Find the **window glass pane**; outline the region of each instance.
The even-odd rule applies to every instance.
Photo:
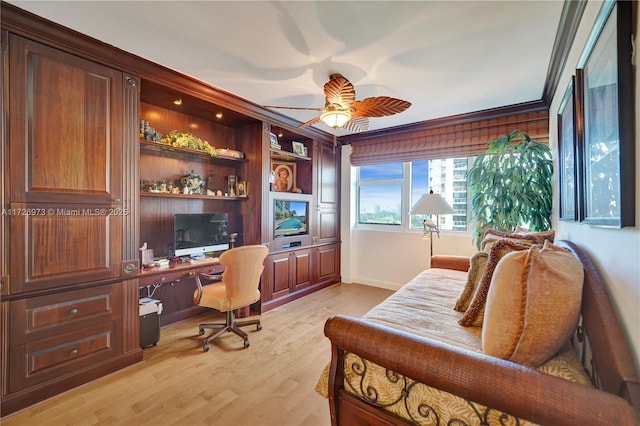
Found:
[[[377,164],[360,166],[360,173],[359,177],[361,181],[381,180],[396,179],[402,179],[403,176],[402,163],[389,163],[387,164]]]
[[[411,201],[410,205],[413,206],[420,198],[424,194],[429,193],[429,175],[428,170],[429,160],[421,160],[411,162]]]
[[[387,184],[379,184],[361,185],[359,189],[359,207],[358,222],[364,224],[376,224],[401,225],[401,191],[402,187],[401,183],[391,183]]]
[[[455,159],[440,159],[415,161],[411,163],[411,206],[415,204],[423,194],[427,194],[431,190],[441,195],[454,210],[454,215],[432,215],[411,215],[410,225],[411,229],[423,229],[423,220],[439,223],[441,229],[463,231],[467,230],[467,190],[466,177],[468,162],[468,158],[459,158]]]

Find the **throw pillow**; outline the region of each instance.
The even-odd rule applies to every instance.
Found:
[[[536,244],[542,245],[545,241],[553,242],[555,237],[555,230],[551,230],[542,232],[532,232],[526,231],[521,228],[516,228],[516,232],[512,233],[505,232],[492,229],[485,229],[481,243],[481,249],[488,252],[489,246],[499,239],[507,238],[512,239],[519,240],[523,243]]]
[[[484,314],[484,310],[487,294],[496,268],[503,256],[514,251],[526,250],[529,249],[529,245],[522,244],[510,239],[502,239],[494,243],[489,252],[485,269],[468,308],[460,319],[459,324],[463,326],[482,326]]]
[[[461,312],[465,312],[466,311],[484,272],[489,254],[485,252],[477,252],[470,258],[470,265],[464,290],[455,303],[454,310]]]
[[[584,272],[581,264],[571,253],[546,241],[543,247],[533,246],[528,250],[509,254],[503,258],[495,273],[487,298],[482,334],[482,349],[484,353],[536,368],[555,355],[569,339],[578,322],[580,313]]]

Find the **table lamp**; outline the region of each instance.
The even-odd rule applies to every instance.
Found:
[[[436,215],[436,225],[426,220],[423,221],[423,236],[430,238],[430,256],[433,256],[433,241],[432,237],[434,232],[436,233],[439,239],[439,215],[444,214],[453,214],[454,212],[452,208],[440,194],[434,194],[433,190],[430,190],[429,194],[423,194],[410,211],[408,215]]]

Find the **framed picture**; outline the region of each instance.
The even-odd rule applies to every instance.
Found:
[[[277,135],[271,132],[269,134],[270,140],[270,144],[274,146],[277,146],[278,144],[278,140]]]
[[[292,149],[294,154],[302,156],[305,156],[305,147],[303,143],[295,141],[292,141]]]
[[[558,172],[559,180],[558,184],[559,192],[559,219],[565,221],[575,221],[578,219],[577,208],[577,179],[576,156],[577,149],[576,138],[575,113],[575,77],[572,77],[562,99],[558,112],[557,123],[558,121]]]
[[[244,197],[248,196],[248,191],[247,182],[243,181],[239,181],[237,185],[237,195],[240,197]]]
[[[272,184],[272,191],[281,192],[292,192],[296,187],[296,163],[292,162],[283,162],[273,161],[271,166],[274,173],[275,180]]]
[[[585,50],[578,63],[576,82],[580,96],[578,113],[580,150],[582,164],[580,168],[582,183],[580,189],[583,193],[579,195],[581,222],[599,226],[622,227],[635,225],[635,181],[633,71],[630,59],[632,52],[632,37],[631,2],[604,2]]]

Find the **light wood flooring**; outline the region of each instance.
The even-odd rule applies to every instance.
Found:
[[[321,426],[330,425],[328,401],[315,393],[314,388],[322,369],[330,361],[330,345],[323,333],[324,321],[332,315],[343,314],[359,317],[391,294],[389,290],[355,284],[337,284],[268,312],[261,316],[263,329],[257,332],[254,326],[247,326],[251,347],[242,350],[242,339],[229,332],[211,344],[209,352],[203,353],[197,323],[222,320],[224,316],[212,310],[212,315],[195,317],[162,329],[159,345],[144,350],[144,361],[1,419],[2,426],[49,425],[157,425]]]

